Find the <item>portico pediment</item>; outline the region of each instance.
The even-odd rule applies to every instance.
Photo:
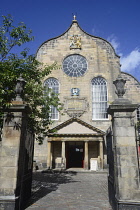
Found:
[[[66,121],[63,123],[57,126],[49,131],[49,135],[51,135],[55,133],[55,134],[62,135],[92,135],[103,136],[105,133],[99,129],[79,119],[75,118],[71,118],[70,120]]]

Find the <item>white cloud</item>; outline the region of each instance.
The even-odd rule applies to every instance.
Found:
[[[134,76],[138,77],[137,73],[140,71],[140,49],[137,49],[137,48],[131,51],[128,55],[124,55],[121,51],[121,47],[119,42],[117,38],[113,33],[112,35],[107,38],[107,40],[111,43],[115,50],[117,54],[121,57],[120,59],[121,67],[121,71],[127,72],[134,75]]]
[[[92,34],[95,34],[95,28],[92,28]]]
[[[136,69],[136,68],[140,67],[140,53],[139,49],[136,49],[132,51],[131,50],[130,54],[126,55],[127,56],[122,56],[121,59],[121,66],[122,64],[121,70],[123,71],[130,72],[130,73],[135,71]]]
[[[118,41],[117,37],[113,34],[106,39],[111,43],[114,48],[117,54],[118,53],[120,56],[120,43]]]
[[[91,34],[94,36],[99,36],[99,31],[96,26],[92,26],[94,27],[91,29]]]

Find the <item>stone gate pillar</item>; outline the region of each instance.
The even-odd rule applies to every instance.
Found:
[[[109,110],[109,114],[111,114],[112,118],[113,143],[114,153],[114,179],[115,183],[114,184],[116,203],[116,209],[140,209],[140,191],[138,159],[137,153],[136,142],[135,130],[134,119],[134,111],[136,110],[137,106],[136,104],[132,104],[129,100],[122,98],[124,97],[120,97],[114,101],[112,105],[110,105]],[[119,88],[119,93],[121,92]]]
[[[11,106],[10,108],[5,111],[4,116],[2,134],[2,140],[0,143],[0,209],[8,209],[13,210],[24,209],[24,205],[26,201],[30,198],[31,191],[32,171],[33,155],[34,137],[32,133],[28,129],[27,124],[28,112],[29,110],[27,106],[21,102]]]

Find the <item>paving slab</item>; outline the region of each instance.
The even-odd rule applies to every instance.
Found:
[[[109,203],[108,198],[107,174],[108,173],[85,173],[73,171],[68,171],[67,173],[57,172],[49,172],[44,173],[40,172],[35,172],[33,176],[32,192],[32,196],[30,200],[26,209],[29,210],[35,209],[36,210],[93,210],[110,210],[112,209]]]

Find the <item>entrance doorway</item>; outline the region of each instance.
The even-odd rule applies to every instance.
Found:
[[[67,168],[71,168],[74,167],[79,168],[83,168],[84,156],[84,146],[83,142],[68,142],[67,145]]]

